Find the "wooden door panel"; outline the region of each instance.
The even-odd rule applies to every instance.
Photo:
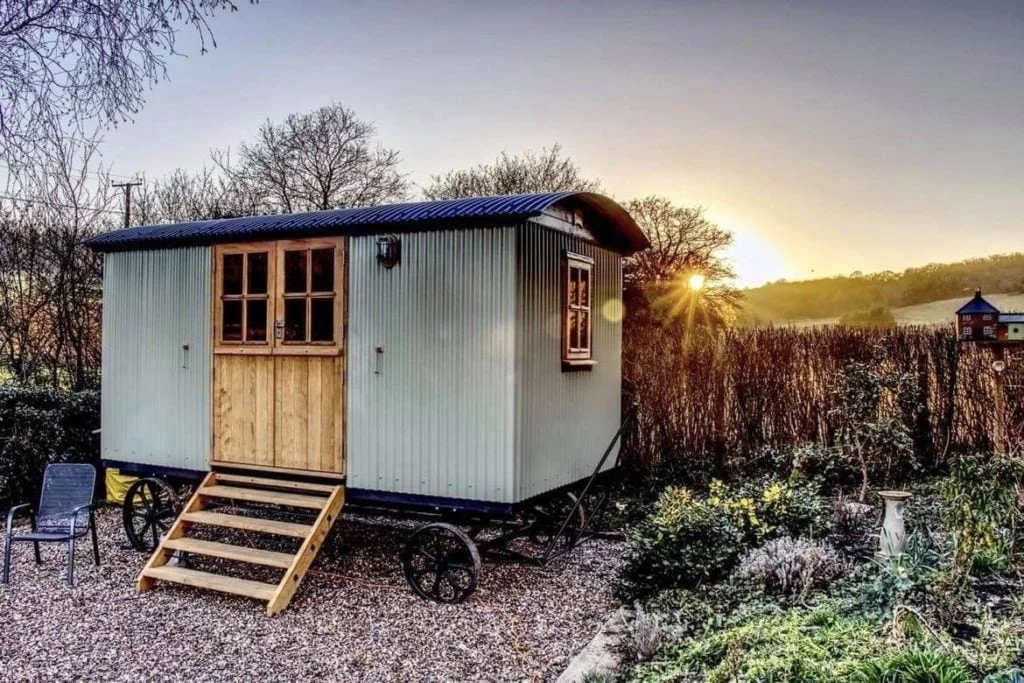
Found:
[[[274,432],[273,395],[274,375],[273,358],[269,356],[217,355],[214,359],[214,461],[253,464],[269,466],[274,464]]]
[[[214,247],[214,356],[213,423],[214,429],[213,462],[344,474],[344,397],[347,242],[346,238],[320,238],[316,239],[221,245]],[[305,293],[285,290],[285,251],[322,249],[334,248],[334,291],[314,285],[312,254],[305,261],[309,273]],[[248,312],[249,301],[267,301],[266,325],[251,335],[248,318],[241,322],[242,333],[229,338],[223,331],[229,329],[225,307],[239,300]],[[274,320],[284,321],[285,299],[306,301],[307,326],[297,342],[275,336]],[[248,261],[252,253],[268,253],[266,291],[251,288]],[[236,279],[232,291],[227,292],[221,267],[226,255],[238,259],[237,254],[244,254],[241,294]],[[313,300],[330,302],[332,338],[313,333]],[[318,277],[329,271],[320,268]]]
[[[341,412],[341,360],[337,357],[277,356],[275,360],[275,408],[276,416],[275,445],[276,457],[274,463],[276,467],[343,473],[341,434],[342,417]]]

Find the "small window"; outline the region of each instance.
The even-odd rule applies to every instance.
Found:
[[[969,338],[973,336],[973,328],[969,327],[970,326],[966,326],[962,328],[962,337]]]
[[[990,337],[994,335],[994,328],[991,326],[984,326],[983,331],[983,336],[988,337]]]
[[[593,259],[575,254],[566,253],[564,265],[564,294],[562,358],[566,364],[586,364],[593,360],[592,339],[592,285]]]
[[[983,320],[986,321],[991,321],[992,319],[992,315],[990,314],[986,314],[983,316]]]
[[[962,321],[966,322],[970,322],[971,320],[971,315],[969,314],[962,314],[961,317]]]
[[[335,340],[335,260],[336,256],[334,247],[315,247],[306,249],[289,249],[284,252],[283,263],[284,272],[283,307],[284,344],[333,344]]]
[[[268,275],[269,251],[239,253],[224,253],[221,257],[220,302],[220,341],[231,344],[268,344],[268,307],[270,303],[268,291]]]

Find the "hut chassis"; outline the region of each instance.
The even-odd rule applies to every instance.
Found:
[[[405,579],[414,592],[424,598],[443,603],[461,603],[475,590],[483,560],[544,566],[594,537],[611,499],[608,477],[619,465],[617,455],[612,470],[605,467],[633,413],[631,409],[589,477],[515,505],[505,506],[482,505],[478,502],[436,501],[412,498],[383,500],[371,492],[348,491],[347,510],[425,521],[410,534],[399,555]],[[140,466],[129,463],[105,463],[140,476],[127,490],[122,506],[122,521],[128,541],[135,550],[152,554],[184,507],[179,488],[197,484],[207,473]],[[527,551],[515,548],[516,541],[526,541]],[[485,530],[497,528],[497,533],[485,536]],[[218,468],[228,472],[236,468]]]

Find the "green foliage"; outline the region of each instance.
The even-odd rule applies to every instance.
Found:
[[[900,651],[866,662],[856,670],[851,680],[855,683],[971,683],[971,677],[962,662],[947,653],[937,650],[909,651]]]
[[[9,505],[33,501],[38,497],[43,471],[48,464],[55,462],[93,462],[97,459],[96,438],[91,432],[99,427],[99,393],[92,391],[69,393],[40,388],[17,388],[0,386],[0,508],[6,509]]]
[[[693,586],[722,578],[735,562],[742,549],[743,534],[726,515],[706,498],[697,498],[686,488],[668,487],[659,497],[650,516],[638,525],[630,534],[627,553],[618,577],[617,595],[628,600],[651,595],[661,589],[683,586]]]
[[[918,411],[918,391],[916,375],[885,360],[885,350],[878,348],[871,360],[848,362],[838,374],[833,388],[834,406],[829,413],[838,425],[837,439],[843,455],[857,464],[861,472],[860,501],[865,500],[870,480],[887,482],[907,478],[914,466],[914,444],[911,430],[905,417]]]
[[[787,613],[753,619],[744,624],[705,634],[671,648],[662,660],[641,665],[632,670],[630,680],[643,682],[693,680],[721,683],[728,681],[748,681],[812,683],[848,680],[862,661],[882,655],[887,643],[870,621],[857,617],[843,617],[832,606],[824,605],[810,611],[796,610]]]
[[[652,513],[631,531],[626,558],[620,570],[617,594],[627,600],[650,596],[659,590],[693,586],[721,580],[734,565],[745,548],[780,535],[810,535],[824,529],[827,509],[820,497],[816,483],[807,481],[787,482],[760,478],[734,490],[715,480],[707,496],[697,496],[689,488],[667,487],[655,504]]]
[[[1014,537],[1018,513],[1017,487],[1024,477],[1024,462],[1013,458],[974,456],[957,459],[952,465],[950,475],[945,481],[941,491],[943,503],[942,516],[943,527],[953,536],[952,579],[956,582],[964,581],[971,574],[980,575],[997,573],[1009,568],[1014,550]]]
[[[848,327],[870,329],[888,329],[895,328],[897,324],[896,320],[892,313],[888,308],[881,306],[877,306],[869,309],[848,312],[843,314],[840,318],[839,323],[841,326]]]

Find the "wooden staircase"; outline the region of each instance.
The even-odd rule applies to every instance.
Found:
[[[316,556],[344,505],[344,486],[296,482],[241,475],[211,472],[206,477],[165,536],[137,578],[138,592],[148,591],[156,581],[165,581],[250,597],[265,601],[267,615],[275,615],[287,607],[308,568]],[[279,583],[275,584],[167,565],[175,551],[230,560],[286,570]],[[294,554],[188,537],[188,531],[196,525],[284,536],[303,540],[298,551]],[[207,510],[210,505],[226,501],[272,504],[320,511],[313,525]]]

